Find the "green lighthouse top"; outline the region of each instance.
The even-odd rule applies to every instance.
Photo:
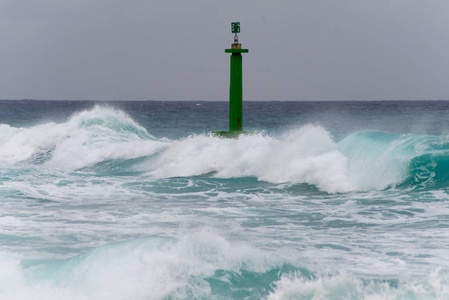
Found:
[[[249,52],[248,49],[243,49],[242,50],[241,45],[238,41],[238,35],[236,34],[240,33],[240,22],[232,22],[231,25],[231,32],[235,34],[234,37],[234,42],[235,43],[231,44],[231,49],[225,49],[225,53],[247,53]]]

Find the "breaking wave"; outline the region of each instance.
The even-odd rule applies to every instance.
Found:
[[[211,176],[221,178],[255,177],[259,180],[275,183],[308,184],[330,193],[356,191],[379,190],[395,187],[404,188],[432,189],[447,186],[449,179],[449,138],[444,136],[397,134],[377,131],[355,132],[337,143],[325,128],[309,125],[274,137],[263,133],[232,139],[220,139],[209,134],[191,135],[179,140],[157,139],[122,111],[97,106],[91,110],[76,114],[65,123],[48,123],[26,128],[15,128],[5,124],[0,125],[0,166],[5,168],[22,165],[73,171],[96,172],[106,175],[143,174],[150,179],[197,176]]]
[[[10,253],[0,252],[0,298],[5,299],[110,299],[114,300],[135,299],[309,299],[445,299],[449,296],[448,283],[448,273],[441,269],[421,278],[361,279],[349,274],[332,273],[322,274],[314,273],[300,266],[300,262],[288,262],[271,253],[240,244],[233,244],[212,231],[202,230],[177,239],[160,236],[156,236],[105,245],[80,255],[63,259],[25,259]]]

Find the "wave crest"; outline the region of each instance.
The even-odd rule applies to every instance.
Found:
[[[379,190],[395,187],[427,189],[445,187],[449,181],[449,141],[447,137],[420,135],[405,135],[376,131],[357,132],[336,143],[325,128],[310,125],[276,136],[271,136],[263,133],[249,136],[242,136],[237,139],[220,139],[209,134],[193,135],[177,140],[157,139],[122,111],[98,106],[90,110],[78,113],[65,123],[47,123],[28,128],[14,128],[4,124],[0,126],[0,166],[14,166],[18,164],[34,165],[63,170],[85,170],[110,175],[118,174],[115,170],[120,170],[121,174],[145,174],[151,179],[198,176],[211,176],[219,178],[233,178],[252,177],[272,183],[308,184],[330,193],[357,191]]]
[[[445,186],[449,181],[449,138],[442,136],[437,136],[406,134],[402,135],[390,133],[374,131],[372,132],[358,132],[351,135],[340,142],[338,148],[348,159],[348,172],[351,182],[360,190],[383,189],[391,187],[398,187],[426,189]]]
[[[156,152],[162,145],[155,138],[123,112],[103,107],[97,106],[91,110],[75,114],[67,123],[48,123],[28,128],[12,128],[7,125],[0,125],[0,137],[4,142],[0,147],[0,165],[6,166],[21,163],[41,164],[47,167],[69,170],[75,170],[113,159],[130,159],[147,155]]]

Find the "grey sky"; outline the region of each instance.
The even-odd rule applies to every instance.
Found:
[[[203,0],[182,1],[165,0],[0,0],[0,99],[89,99],[108,100],[117,99],[140,100],[228,100],[229,55],[223,52],[233,41],[229,26],[232,21],[241,21],[240,42],[251,52],[244,55],[244,100],[320,100],[449,99],[449,0],[443,0],[270,0],[229,0],[225,1]]]

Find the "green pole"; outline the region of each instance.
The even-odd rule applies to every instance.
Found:
[[[229,102],[229,131],[242,131],[242,55],[239,53],[233,53],[230,58],[230,79]]]
[[[238,42],[238,38],[237,33],[241,32],[240,31],[240,22],[232,22],[231,25],[231,31],[235,34],[234,39],[234,43],[231,45],[231,49],[225,49],[225,53],[231,53],[230,62],[230,79],[229,102],[229,131],[242,131],[243,126],[242,111],[242,57],[241,53],[249,53],[248,49],[242,49],[240,44]]]
[[[242,134],[253,134],[253,132],[245,132],[241,129],[243,128],[242,109],[242,53],[248,53],[249,49],[242,49],[241,45],[238,41],[238,37],[237,35],[240,31],[240,22],[233,22],[231,25],[231,30],[235,35],[233,44],[231,44],[231,49],[225,49],[225,53],[231,53],[230,62],[230,78],[229,101],[229,131],[213,131],[214,136],[229,138],[235,138]]]

